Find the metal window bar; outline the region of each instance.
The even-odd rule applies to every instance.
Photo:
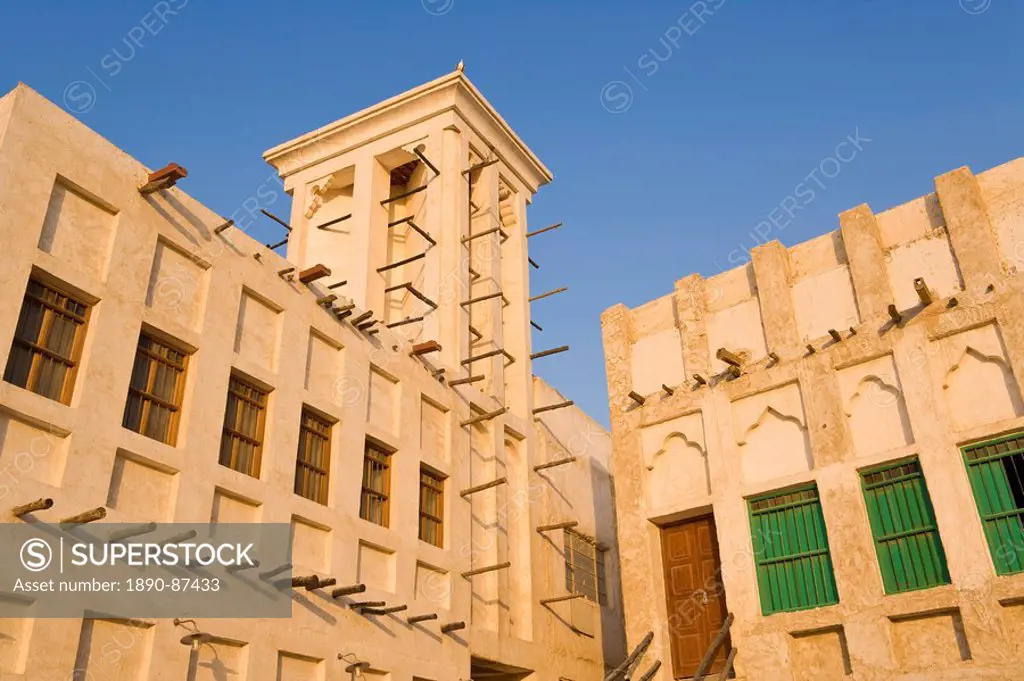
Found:
[[[259,478],[267,397],[268,393],[236,376],[231,376],[224,422],[219,464],[254,477]]]
[[[390,461],[391,454],[367,441],[364,457],[363,476],[360,510],[360,518],[387,527],[389,523]]]
[[[762,613],[767,616],[772,613],[807,609],[837,603],[838,596],[823,515],[816,486],[812,485],[756,497],[748,501],[752,540]]]
[[[870,525],[875,542],[877,555],[886,593],[896,593],[927,588],[950,583],[950,577],[932,506],[919,461],[915,458],[891,463],[862,471],[862,484]]]
[[[442,547],[443,543],[444,491],[444,478],[424,468],[421,468],[420,491],[420,515],[419,536],[421,540],[438,547]]]
[[[308,410],[304,409],[301,418],[294,487],[294,493],[326,506],[328,499],[332,424]]]
[[[166,444],[175,445],[178,429],[187,361],[188,357],[186,353],[142,333],[139,340],[122,421],[123,427]]]
[[[1024,433],[1018,432],[1013,434],[963,447],[962,451],[975,500],[997,574],[1006,575],[1024,572]]]
[[[590,601],[604,605],[607,597],[603,591],[603,578],[599,579],[598,574],[598,555],[599,551],[595,542],[572,529],[567,528],[563,530],[564,542],[566,589],[571,594],[578,594]]]
[[[3,380],[54,400],[69,403],[83,343],[89,308],[87,304],[35,280],[30,280],[24,297],[23,304],[15,330],[14,339]]]

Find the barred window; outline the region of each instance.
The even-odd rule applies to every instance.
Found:
[[[605,605],[607,600],[605,577],[604,552],[594,540],[570,529],[564,529],[564,545],[566,588],[570,593],[582,595],[590,601]]]
[[[220,453],[220,464],[254,477],[259,477],[268,392],[233,374],[229,386]]]
[[[443,527],[444,507],[443,502],[444,478],[438,474],[425,467],[421,467],[420,494],[420,515],[419,536],[421,540],[438,547],[443,546]]]
[[[123,418],[123,427],[173,446],[176,441],[188,357],[187,353],[142,333],[139,340]]]
[[[362,519],[387,527],[389,523],[390,463],[391,453],[367,440],[365,447],[360,513]]]
[[[867,510],[886,593],[894,593],[926,588],[950,583],[946,560],[929,495],[919,461],[915,458],[874,467],[862,472],[862,482]]]
[[[1024,572],[1024,433],[1018,432],[1011,435],[963,447],[963,453],[970,483],[997,574],[1004,575]]]
[[[327,505],[330,462],[330,436],[332,424],[308,409],[303,409],[301,419],[294,488],[295,493],[321,504]]]
[[[29,280],[15,332],[12,348],[4,374],[5,381],[66,404],[70,401],[86,328],[89,306],[81,301],[37,280]]]
[[[817,487],[813,485],[763,495],[749,500],[750,524],[762,613],[766,615],[778,612],[802,610],[838,603],[838,596],[825,525]]]

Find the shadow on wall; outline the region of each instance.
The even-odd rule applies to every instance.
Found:
[[[620,557],[618,553],[618,544],[615,540],[607,550],[613,560],[605,560],[607,599],[606,605],[600,608],[603,655],[605,668],[614,667],[626,657],[625,625],[621,599],[621,588]],[[618,535],[615,513],[615,503],[614,480],[606,468],[595,459],[590,459],[590,476],[596,526],[609,528],[616,539]]]

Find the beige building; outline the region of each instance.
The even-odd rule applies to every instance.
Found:
[[[459,70],[266,152],[275,173],[229,218],[216,214],[183,193],[190,182],[176,166],[151,171],[22,84],[0,100],[0,418],[0,496],[9,522],[54,521],[98,508],[108,522],[285,522],[293,526],[293,575],[318,577],[311,590],[295,589],[291,620],[219,619],[194,623],[212,639],[200,647],[195,671],[181,639],[193,630],[167,620],[33,619],[28,601],[23,618],[0,620],[0,681],[178,681],[323,681],[356,676],[383,681],[485,679],[592,680],[624,656],[607,432],[533,374],[530,327],[527,205],[552,176]],[[287,258],[243,233],[262,208],[284,216]],[[17,517],[10,509],[46,497],[54,507]],[[353,607],[356,602],[383,602],[384,613]],[[361,583],[361,594],[335,592]]]
[[[613,460],[627,636],[631,646],[653,630],[652,655],[666,662],[659,679],[694,676],[713,639],[733,614],[729,637],[714,657],[713,670],[720,671],[733,651],[737,676],[746,679],[1024,679],[1024,405],[1020,391],[1024,370],[1024,158],[976,175],[965,167],[936,178],[934,193],[878,214],[863,205],[841,214],[838,230],[787,249],[775,240],[756,247],[749,264],[706,279],[694,274],[677,281],[673,293],[638,307],[613,306],[602,316],[613,433]]]

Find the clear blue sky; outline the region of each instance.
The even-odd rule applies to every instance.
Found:
[[[568,284],[572,291],[534,304],[534,317],[544,328],[534,347],[571,344],[571,353],[537,361],[536,371],[602,421],[608,418],[599,314],[618,301],[633,306],[671,292],[675,280],[695,271],[709,276],[733,266],[755,242],[755,227],[775,215],[771,235],[789,246],[838,226],[836,214],[865,201],[878,211],[931,191],[933,176],[966,164],[980,172],[1024,152],[1024,39],[1024,4],[1017,0],[792,0],[668,2],[420,0],[301,2],[170,0],[162,2],[17,3],[16,15],[0,20],[0,89],[7,91],[21,79],[57,103],[90,108],[80,119],[152,168],[174,160],[190,170],[183,188],[220,213],[231,214],[272,171],[259,157],[269,147],[452,70],[464,58],[469,76],[557,177],[538,194],[529,216],[533,227],[565,220],[565,229],[530,240],[532,254],[543,266],[533,277],[534,293]],[[805,191],[791,220],[776,208],[803,183]],[[838,152],[849,161],[827,161],[840,142],[860,130],[860,151],[848,145]],[[277,238],[280,230],[265,220],[253,230],[257,239]]]

